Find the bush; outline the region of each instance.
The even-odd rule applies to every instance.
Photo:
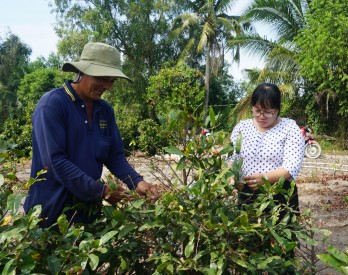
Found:
[[[256,274],[284,274],[290,270],[298,270],[299,275],[303,272],[301,261],[292,255],[300,240],[310,241],[307,229],[302,226],[298,216],[291,214],[292,210],[286,205],[280,205],[272,199],[279,191],[291,197],[292,190],[282,190],[282,181],[272,185],[267,182],[260,188],[262,192],[252,205],[240,205],[235,194],[235,186],[230,181],[232,175],[239,180],[241,161],[235,161],[232,168],[228,168],[223,154],[230,155],[234,147],[229,144],[219,151],[214,149],[220,139],[213,133],[209,138],[199,135],[192,135],[184,147],[165,147],[166,153],[174,153],[180,156],[177,169],[191,171],[193,180],[188,185],[178,185],[174,183],[155,203],[134,194],[133,201],[123,201],[113,206],[97,203],[89,207],[94,211],[101,211],[102,216],[90,225],[70,224],[63,213],[55,226],[43,229],[39,227],[41,206],[34,207],[26,216],[19,212],[19,206],[24,194],[14,194],[3,189],[5,176],[0,178],[0,197],[6,199],[1,201],[1,209],[6,209],[0,219],[0,269],[7,274],[51,273],[82,274]],[[281,210],[289,212],[282,221],[278,219]],[[214,118],[211,112],[210,120],[213,125]],[[241,144],[235,144],[237,151]],[[29,184],[36,180],[30,179]]]
[[[154,121],[151,119],[144,119],[146,120],[142,120],[139,124],[139,133],[140,133],[138,141],[138,145],[140,149],[141,150],[151,156],[155,155],[156,153],[161,152],[162,148],[169,145],[168,135],[163,129],[163,128]]]

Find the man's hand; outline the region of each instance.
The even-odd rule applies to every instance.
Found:
[[[149,183],[143,180],[138,183],[136,190],[140,195],[145,196],[151,199],[152,200],[157,200],[159,196],[158,191],[156,185],[152,184]]]
[[[103,195],[103,199],[112,204],[114,204],[124,199],[128,199],[127,200],[131,199],[131,196],[125,192],[129,191],[123,187],[119,185],[116,190],[112,190],[107,184],[104,189]]]

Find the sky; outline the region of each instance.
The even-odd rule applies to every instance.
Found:
[[[31,61],[40,56],[47,58],[50,53],[56,53],[57,44],[58,38],[55,33],[54,28],[55,18],[55,14],[50,12],[49,1],[51,0],[0,0],[0,37],[4,37],[9,31],[17,36],[32,49]],[[239,65],[235,64],[232,65],[231,72],[236,80],[241,80],[243,76],[241,71],[247,68],[262,67],[262,63],[258,57],[242,55],[241,60]],[[237,13],[243,10],[251,0],[237,0],[232,8]]]

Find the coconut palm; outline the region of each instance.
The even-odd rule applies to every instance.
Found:
[[[232,47],[237,45],[241,47],[249,54],[256,54],[265,59],[265,68],[260,73],[258,81],[264,81],[267,79],[276,83],[287,82],[293,82],[295,83],[299,81],[298,68],[297,64],[295,60],[296,47],[294,43],[294,39],[299,32],[304,27],[305,21],[305,15],[309,6],[309,0],[254,0],[241,16],[255,23],[260,23],[275,34],[275,39],[273,40],[266,37],[261,37],[257,32],[252,32],[234,39],[228,43]]]
[[[209,101],[209,94],[210,78],[212,73],[216,73],[223,67],[224,59],[224,54],[226,41],[232,39],[236,34],[240,34],[242,31],[241,25],[238,20],[239,17],[226,15],[234,1],[228,0],[198,0],[194,1],[186,1],[184,2],[190,12],[184,13],[178,16],[174,22],[173,30],[172,34],[176,37],[180,35],[188,39],[186,44],[178,60],[178,64],[182,64],[196,46],[196,53],[200,54],[205,53],[205,98],[204,107],[207,112]],[[238,49],[235,56],[238,56]]]

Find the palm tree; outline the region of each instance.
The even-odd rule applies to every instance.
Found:
[[[213,72],[215,74],[223,67],[224,59],[224,52],[226,48],[225,43],[236,35],[241,33],[242,31],[241,25],[238,20],[239,17],[226,15],[233,1],[229,0],[197,0],[195,1],[185,1],[189,11],[180,15],[175,19],[172,34],[176,37],[182,35],[187,38],[187,42],[178,60],[178,64],[185,62],[185,60],[192,51],[193,47],[196,47],[196,53],[201,54],[204,52],[205,56],[205,97],[204,108],[206,113],[207,113],[209,102],[209,94],[210,78]]]
[[[265,66],[264,70],[260,72],[260,76],[258,81],[263,81],[267,79],[274,82],[298,82],[300,77],[298,74],[298,67],[295,59],[296,49],[294,39],[305,25],[305,14],[308,9],[310,0],[254,0],[241,16],[255,23],[259,22],[272,31],[277,38],[273,41],[265,37],[261,37],[257,32],[251,32],[246,35],[242,35],[228,42],[230,47],[241,46],[248,54],[256,54],[265,59]]]

